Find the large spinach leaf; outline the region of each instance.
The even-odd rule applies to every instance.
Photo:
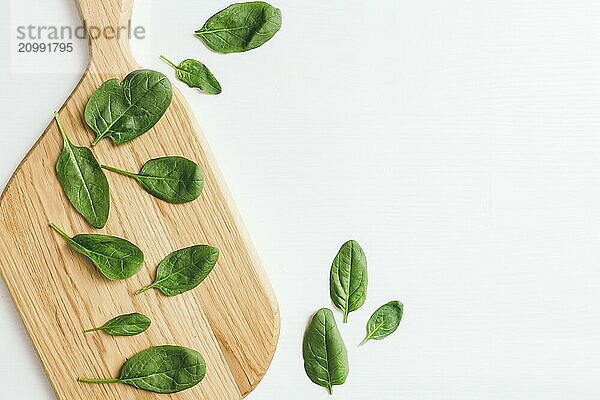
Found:
[[[78,382],[99,384],[108,383],[123,383],[147,391],[164,394],[176,393],[191,388],[202,381],[206,373],[206,364],[201,354],[194,350],[180,346],[164,345],[149,348],[135,355],[124,363],[119,378],[109,379],[78,378]]]
[[[85,109],[84,118],[89,127],[93,129],[97,136],[91,145],[95,145],[104,138],[109,136],[115,144],[126,143],[146,132],[156,124],[166,111],[172,100],[172,88],[168,78],[159,72],[141,69],[131,72],[120,84],[117,78],[109,80],[102,84],[92,95]]]
[[[110,207],[109,186],[105,175],[90,149],[83,147],[77,147],[72,144],[61,121],[59,114],[55,112],[55,118],[63,138],[63,149],[56,164],[57,176],[66,196],[75,209],[84,217],[89,224],[96,228],[103,228],[107,221]]]
[[[261,46],[273,37],[281,29],[282,19],[281,11],[267,3],[259,1],[234,4],[217,13],[207,20],[203,27],[194,33],[213,51],[221,53],[229,53],[244,52]]]
[[[217,248],[205,245],[196,245],[190,247],[178,250],[173,252],[160,262],[157,269],[155,280],[152,284],[138,290],[135,294],[138,294],[153,288],[157,289],[167,296],[174,296],[193,289],[199,285],[208,275],[213,269],[217,261],[220,252]]]
[[[134,244],[124,239],[112,236],[96,234],[80,234],[71,238],[55,224],[49,225],[66,239],[70,246],[79,253],[89,258],[103,276],[111,280],[121,280],[129,278],[138,272],[142,267],[144,260],[144,256],[141,250]]]
[[[194,162],[185,158],[177,156],[170,156],[150,160],[146,162],[138,174],[126,171],[114,167],[102,165],[102,168],[133,178],[149,193],[158,198],[171,203],[183,203],[192,201],[198,198],[202,191],[204,182],[202,172],[199,166]]]
[[[334,385],[341,385],[345,382],[349,372],[349,367],[347,350],[339,331],[331,310],[324,308],[316,313],[313,317],[304,336],[303,347],[304,368],[311,381],[320,386],[327,388],[328,392],[331,394]]]
[[[360,246],[355,240],[350,240],[342,245],[332,264],[330,276],[330,296],[335,306],[344,312],[344,322],[347,322],[349,313],[356,310],[362,306],[366,299],[368,280],[366,256]]]

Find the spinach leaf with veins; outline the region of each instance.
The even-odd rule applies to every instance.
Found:
[[[339,331],[331,310],[324,308],[316,313],[313,317],[304,336],[303,347],[304,368],[311,381],[318,385],[326,388],[331,395],[333,385],[341,385],[345,382],[349,372],[349,366],[347,350]]]
[[[168,78],[159,72],[144,69],[131,72],[121,83],[116,79],[112,79],[105,82],[92,94],[85,109],[84,116],[87,125],[96,133],[96,137],[92,143],[93,146],[105,137],[109,137],[115,144],[122,144],[130,141],[151,129],[165,113],[172,100],[172,88]]]
[[[108,379],[78,378],[78,382],[99,384],[114,383],[123,383],[147,391],[163,394],[176,393],[191,388],[202,381],[206,373],[206,364],[201,354],[194,350],[180,346],[164,345],[149,348],[135,355],[125,362],[118,378]]]
[[[281,29],[282,15],[280,10],[265,2],[259,1],[234,4],[217,13],[207,20],[203,27],[194,33],[212,50],[219,53],[229,53],[244,52],[261,46],[273,37]]]
[[[342,245],[332,264],[330,276],[330,295],[335,306],[344,312],[344,322],[347,322],[349,313],[358,309],[363,305],[366,299],[368,282],[367,263],[365,255],[359,244],[355,240],[350,240]]]
[[[103,275],[110,280],[121,280],[129,278],[138,272],[142,267],[144,260],[144,256],[141,250],[134,244],[124,239],[112,236],[96,234],[80,234],[71,238],[55,224],[49,225],[60,234],[69,244],[75,251],[89,258],[99,271]]]
[[[135,336],[147,330],[151,324],[151,320],[145,315],[138,313],[132,313],[130,314],[120,315],[110,320],[100,327],[92,328],[84,331],[84,333],[99,331],[103,331],[108,334],[114,336]]]
[[[370,340],[382,340],[396,331],[401,321],[403,314],[403,304],[398,301],[392,301],[378,308],[373,315],[372,315],[367,324],[367,334],[365,338],[361,343],[361,346]]]
[[[219,251],[217,248],[205,245],[196,245],[190,247],[174,251],[161,261],[158,265],[155,280],[153,283],[138,290],[136,294],[141,293],[153,288],[157,289],[167,296],[174,296],[193,289],[199,285],[208,275],[213,269],[219,256]]]
[[[202,62],[192,59],[186,59],[177,65],[164,56],[160,56],[163,60],[176,69],[176,75],[179,80],[185,83],[192,88],[197,88],[209,94],[215,95],[221,93],[222,89],[220,84],[211,72]]]
[[[199,166],[192,161],[182,157],[176,156],[170,156],[154,159],[146,162],[138,174],[122,170],[114,167],[103,165],[102,168],[133,178],[149,193],[158,198],[171,203],[183,203],[192,201],[198,198],[202,191],[204,182],[202,172]]]
[[[63,138],[63,149],[56,164],[57,176],[66,196],[77,212],[83,216],[89,224],[96,228],[104,227],[108,218],[110,206],[109,188],[107,179],[90,149],[85,147],[77,147],[73,145],[68,136],[58,113],[55,113],[55,118]]]

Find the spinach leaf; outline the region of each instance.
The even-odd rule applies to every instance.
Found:
[[[102,168],[133,178],[149,193],[158,198],[171,203],[183,203],[195,200],[200,196],[204,184],[202,171],[198,165],[192,161],[182,157],[176,156],[171,156],[154,159],[146,162],[138,174],[118,169],[114,167],[103,165]]]
[[[313,317],[304,336],[303,347],[304,368],[311,381],[320,386],[327,388],[328,392],[332,394],[333,385],[341,385],[345,382],[349,372],[349,367],[347,350],[339,331],[331,310],[324,308],[316,313]]]
[[[146,132],[156,124],[166,111],[172,100],[172,88],[168,78],[159,72],[141,69],[131,72],[120,84],[117,78],[109,80],[102,84],[92,95],[85,109],[84,118],[89,127],[97,134],[92,146],[96,145],[102,138],[109,137],[116,144],[126,143]]]
[[[260,1],[233,4],[209,18],[202,28],[194,33],[212,50],[219,53],[229,53],[244,52],[261,46],[273,37],[281,29],[282,17],[281,11],[267,3]]]
[[[99,331],[103,331],[108,334],[114,336],[134,336],[146,331],[151,324],[151,320],[145,315],[138,313],[133,313],[129,314],[121,315],[110,320],[100,327],[85,330],[84,333]]]
[[[110,280],[121,280],[129,278],[138,272],[142,267],[144,260],[144,256],[141,250],[136,246],[130,242],[124,239],[111,236],[96,234],[80,234],[71,238],[55,224],[49,225],[66,239],[69,244],[75,251],[89,258],[99,271],[103,275]]]
[[[347,322],[349,313],[358,309],[363,305],[366,299],[368,279],[367,270],[367,263],[365,255],[361,247],[356,241],[350,240],[342,245],[332,264],[330,278],[330,295],[335,306],[344,312],[344,322]]]
[[[180,346],[164,345],[149,348],[135,355],[124,363],[119,378],[111,379],[78,378],[78,382],[99,384],[108,383],[123,383],[147,391],[164,394],[176,393],[195,386],[202,381],[206,373],[206,364],[201,354],[194,350]]]
[[[59,181],[68,199],[73,206],[86,220],[89,224],[96,228],[103,228],[107,221],[110,207],[109,186],[105,175],[90,149],[83,147],[77,147],[72,144],[61,121],[59,114],[55,112],[55,118],[63,138],[63,149],[56,164],[56,170]]]
[[[363,345],[370,340],[382,340],[396,331],[401,321],[403,314],[403,304],[398,301],[392,301],[382,306],[372,315],[367,324],[367,334],[361,345]]]
[[[153,288],[157,289],[167,296],[174,296],[193,289],[199,285],[208,275],[214,267],[217,261],[220,252],[217,248],[205,245],[196,245],[190,247],[178,250],[173,252],[163,259],[158,266],[155,281],[151,284],[138,290],[136,294],[141,293]]]
[[[215,95],[221,93],[222,89],[220,84],[218,81],[210,71],[202,62],[192,59],[186,59],[178,65],[174,63],[164,56],[161,56],[161,58],[176,69],[176,75],[179,80],[185,83],[192,88],[198,88],[206,93]]]

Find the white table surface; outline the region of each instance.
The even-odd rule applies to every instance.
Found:
[[[266,268],[280,302],[282,317],[281,341],[270,371],[249,399],[327,399],[326,392],[310,383],[302,370],[301,339],[309,317],[318,308],[331,305],[328,295],[328,268],[341,242],[353,237],[365,247],[371,272],[368,302],[341,328],[350,350],[351,374],[345,386],[334,389],[338,399],[487,399],[597,399],[600,394],[600,4],[595,0],[444,0],[432,1],[280,0],[285,26],[272,42],[247,54],[224,56],[209,52],[191,33],[228,1],[137,0],[132,23],[148,27],[149,39],[132,44],[140,64],[172,74],[170,67],[157,59],[161,52],[176,60],[194,56],[209,65],[224,87],[223,94],[212,98],[181,86],[208,138]],[[15,21],[29,18],[4,1],[0,6],[1,83],[0,178],[3,186],[74,86],[87,61],[83,44],[72,56],[61,55],[62,71],[45,71],[45,61],[20,66],[10,45]],[[53,399],[53,394],[4,284],[0,283],[0,398]],[[399,331],[387,340],[356,348],[372,310],[395,297],[405,303],[405,316]],[[13,0],[54,24],[78,25],[79,17],[71,0]]]

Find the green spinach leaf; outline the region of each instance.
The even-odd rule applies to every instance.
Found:
[[[366,299],[368,280],[366,257],[361,247],[356,241],[350,240],[342,245],[332,264],[330,278],[330,295],[335,306],[344,312],[344,322],[347,322],[349,313],[358,309],[363,305]]]
[[[71,238],[55,224],[49,225],[66,239],[70,246],[79,253],[89,258],[99,271],[103,275],[110,280],[121,280],[129,278],[138,272],[142,267],[144,260],[144,256],[141,250],[137,246],[126,240],[118,237],[96,234],[80,234]]]
[[[192,59],[186,59],[178,65],[174,63],[164,56],[161,56],[162,59],[176,69],[176,75],[179,80],[185,83],[192,88],[197,88],[209,94],[216,95],[221,93],[222,89],[220,84],[211,72],[202,62]]]
[[[121,315],[110,320],[101,326],[83,331],[85,333],[97,331],[103,331],[108,334],[114,336],[135,336],[147,330],[151,324],[151,320],[145,315],[138,313],[133,313],[129,314]]]
[[[361,345],[363,345],[370,340],[382,340],[396,331],[401,321],[403,314],[403,304],[398,301],[392,301],[382,306],[372,315],[367,324],[367,334]]]
[[[260,1],[233,4],[209,18],[202,28],[194,33],[212,50],[219,53],[229,53],[244,52],[261,46],[273,37],[281,29],[282,19],[281,11],[267,3]]]
[[[154,159],[146,162],[138,174],[118,169],[114,167],[103,165],[102,168],[133,178],[149,193],[158,198],[171,203],[183,203],[192,201],[198,198],[202,191],[204,182],[202,172],[199,166],[192,161],[182,157],[176,156],[170,156]]]
[[[95,145],[104,138],[108,137],[116,144],[126,143],[146,132],[156,124],[166,111],[172,100],[172,88],[168,78],[159,72],[141,69],[132,72],[120,83],[117,78],[109,80],[102,84],[92,95],[85,109],[84,118],[89,127],[93,129],[97,136],[91,145]]]
[[[208,275],[214,267],[219,256],[219,252],[217,248],[205,245],[196,245],[190,247],[174,251],[161,261],[157,269],[155,281],[151,284],[138,290],[136,294],[141,293],[153,288],[157,289],[167,296],[174,296],[193,289],[199,285]]]
[[[78,382],[99,384],[108,383],[123,383],[147,391],[163,394],[176,393],[191,388],[202,381],[206,373],[206,364],[201,354],[194,350],[180,346],[164,345],[149,348],[135,355],[125,362],[121,370],[120,377],[113,379],[106,379],[78,378]]]
[[[311,381],[318,385],[326,388],[332,395],[333,385],[341,385],[345,382],[349,372],[349,367],[347,350],[339,331],[331,310],[324,308],[316,313],[313,317],[304,336],[303,347],[304,368]]]
[[[56,164],[57,176],[66,196],[75,209],[84,217],[89,224],[96,228],[103,228],[107,221],[110,207],[109,186],[105,175],[90,149],[83,147],[77,147],[72,144],[61,121],[59,114],[55,112],[55,118],[63,138],[63,149]]]

